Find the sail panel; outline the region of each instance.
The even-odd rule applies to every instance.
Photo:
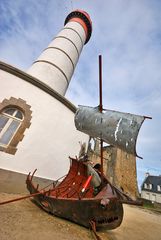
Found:
[[[137,156],[136,151],[136,142],[139,131],[142,124],[145,118],[144,116],[137,115],[110,110],[106,110],[100,113],[98,107],[94,108],[85,106],[79,106],[75,115],[75,125],[78,130],[87,134],[91,136],[91,137],[100,138],[105,142],[109,144],[119,148],[129,153]]]

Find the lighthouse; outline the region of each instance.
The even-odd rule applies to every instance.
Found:
[[[38,59],[36,60],[28,71],[28,73],[34,76],[42,81],[54,89],[60,94],[64,96],[66,92],[72,76],[80,55],[83,48],[84,44],[86,44],[90,38],[92,29],[91,21],[89,15],[83,11],[77,10],[70,13],[67,17],[65,21],[65,26],[42,53]]]
[[[68,156],[74,156],[78,155],[80,148],[79,142],[88,142],[89,137],[85,134],[77,131],[74,125],[74,116],[76,108],[73,104],[65,98],[65,95],[82,50],[85,44],[89,41],[92,30],[92,25],[91,20],[88,14],[81,10],[75,10],[66,17],[63,29],[58,34],[42,52],[38,59],[34,61],[30,68],[25,72],[6,63],[0,61],[0,85],[1,89],[0,102],[0,172],[11,173],[15,174],[20,173],[25,174],[37,168],[37,176],[50,179],[56,179],[65,174],[69,168],[69,161]]]

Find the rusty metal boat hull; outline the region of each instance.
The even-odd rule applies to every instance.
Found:
[[[107,229],[114,229],[118,227],[121,223],[123,218],[123,209],[122,204],[119,200],[117,194],[110,184],[106,180],[103,188],[97,195],[93,195],[93,189],[91,185],[86,194],[83,197],[80,193],[80,191],[82,184],[80,184],[80,172],[82,177],[86,172],[86,165],[72,158],[72,163],[69,172],[64,180],[58,186],[51,189],[47,192],[43,193],[43,191],[38,195],[34,197],[35,202],[40,206],[46,211],[54,215],[68,220],[89,228],[90,226],[90,221],[94,222],[97,229],[104,227]],[[35,193],[39,193],[39,191],[33,182],[33,176],[28,175],[26,182],[27,188],[31,194]],[[76,187],[77,191],[73,191],[72,186]],[[78,179],[79,177],[79,185],[78,183]],[[73,178],[73,173],[75,175]]]

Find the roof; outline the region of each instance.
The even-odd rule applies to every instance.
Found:
[[[46,84],[40,80],[21,70],[15,67],[1,61],[0,62],[0,70],[2,70],[14,75],[20,78],[25,81],[26,81],[37,87],[43,91],[50,95],[59,101],[63,104],[74,113],[75,113],[77,109],[75,105],[74,105],[68,100],[53,89]]]
[[[157,188],[158,185],[161,186],[161,176],[152,176],[150,175],[146,177],[141,187],[141,190],[143,190],[151,192],[159,193],[161,194],[161,192],[158,191]],[[148,189],[144,187],[144,183],[148,184],[152,184],[152,188],[150,189]]]

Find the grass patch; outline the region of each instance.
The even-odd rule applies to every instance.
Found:
[[[161,204],[149,201],[150,200],[141,199],[143,203],[143,204],[142,208],[150,210],[161,214]]]

